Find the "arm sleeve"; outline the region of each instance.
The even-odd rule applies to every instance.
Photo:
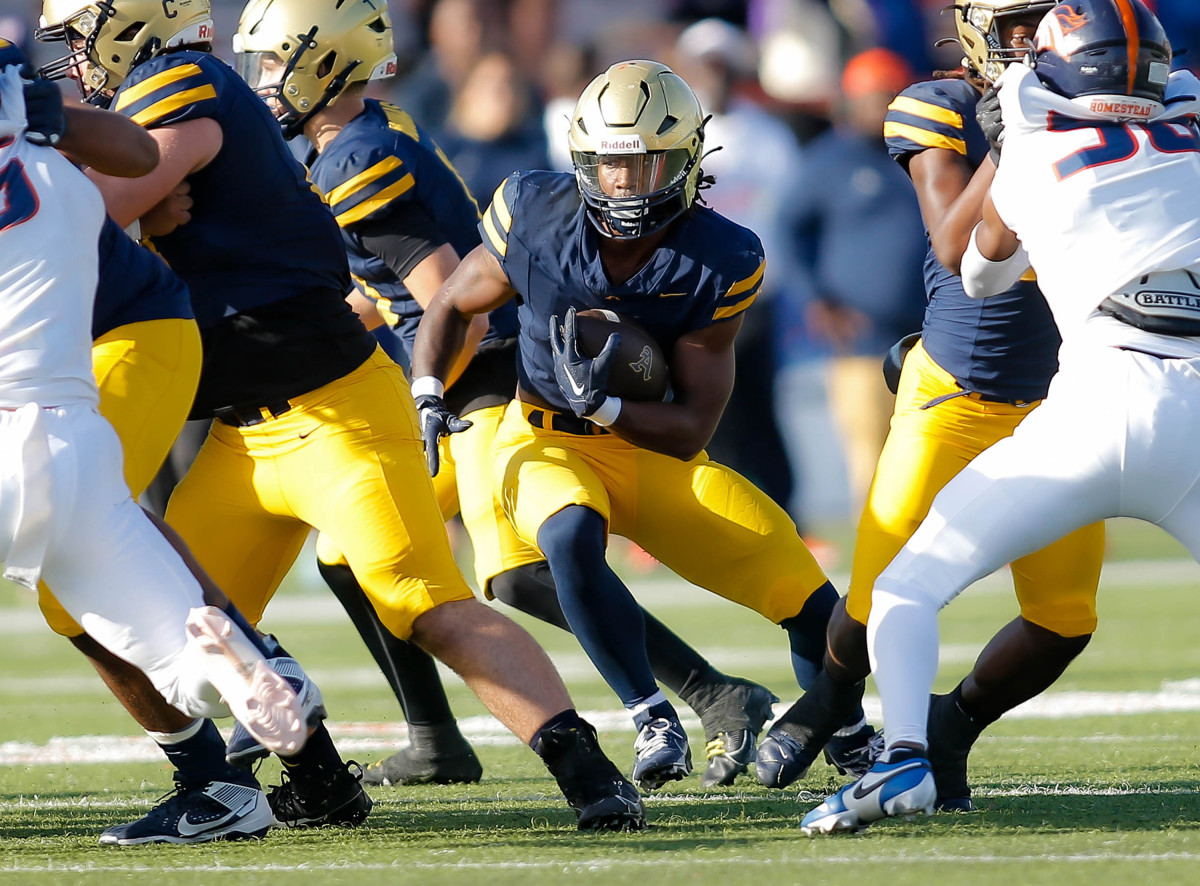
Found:
[[[1005,259],[993,262],[982,255],[977,244],[978,224],[972,231],[968,246],[961,260],[961,279],[965,293],[972,299],[979,299],[1004,292],[1014,286],[1024,273],[1030,266],[1028,256],[1023,248],[1019,244],[1013,255]]]
[[[383,260],[400,280],[404,280],[419,263],[448,241],[432,217],[417,202],[405,201],[397,204],[385,219],[360,223],[354,227],[366,249]]]

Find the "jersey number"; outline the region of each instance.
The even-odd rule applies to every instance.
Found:
[[[1200,152],[1200,134],[1194,126],[1180,123],[1123,124],[1118,126],[1095,127],[1082,122],[1052,116],[1049,122],[1049,131],[1065,131],[1079,129],[1092,129],[1097,135],[1100,143],[1077,150],[1054,164],[1057,179],[1061,181],[1083,170],[1129,159],[1138,152],[1140,145],[1133,132],[1134,126],[1146,133],[1150,147],[1161,153]]]
[[[38,201],[31,183],[26,175],[24,167],[20,160],[14,159],[0,169],[0,231],[22,224],[34,216],[38,209]]]

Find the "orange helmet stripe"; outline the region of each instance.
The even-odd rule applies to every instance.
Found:
[[[1127,38],[1127,51],[1129,59],[1127,79],[1127,94],[1132,95],[1136,78],[1140,41],[1137,19],[1131,0],[1113,0],[1122,18]]]

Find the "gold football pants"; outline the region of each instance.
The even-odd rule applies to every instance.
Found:
[[[506,406],[502,404],[471,411],[466,417],[473,423],[469,429],[442,438],[439,445],[440,469],[433,482],[436,497],[444,520],[460,514],[473,548],[473,563],[477,585],[489,600],[493,597],[488,586],[494,577],[522,565],[539,562],[544,559],[540,551],[522,541],[515,533],[496,494],[496,485],[492,477],[493,443]],[[345,557],[323,533],[317,539],[317,554],[322,563],[345,564]]]
[[[455,563],[426,466],[415,407],[403,371],[379,348],[364,364],[342,378],[292,400],[288,412],[254,425],[233,427],[217,421],[191,468],[170,499],[167,518],[205,569],[253,625],[258,623],[267,604],[303,546],[311,527],[328,536],[329,542],[342,552],[385,626],[398,637],[408,639],[415,619],[441,603],[473,597]]]
[[[580,436],[531,426],[526,417],[533,408],[514,400],[507,408],[495,440],[495,474],[501,484],[501,499],[519,537],[535,547],[539,529],[546,519],[569,505],[582,505],[599,512],[612,532],[631,539],[684,579],[752,609],[776,623],[799,613],[811,593],[827,581],[787,513],[747,480],[701,453],[687,462],[635,446],[613,434]]]
[[[143,492],[158,471],[185,422],[195,396],[201,370],[202,352],[200,335],[194,319],[162,319],[128,324],[114,329],[94,341],[92,350],[93,368],[100,393],[99,412],[112,424],[122,444],[125,480],[135,498]],[[39,604],[50,628],[63,636],[78,636],[84,631],[66,612],[43,584],[39,588]]]
[[[982,401],[972,395],[957,396],[926,409],[920,408],[936,398],[959,391],[956,381],[917,344],[905,359],[890,432],[881,455],[859,525],[847,603],[848,614],[863,625],[868,621],[873,583],[921,523],[940,489],[980,452],[1009,435],[1037,403],[1025,407]],[[1095,603],[1104,546],[1103,522],[1081,528],[1048,546],[1010,564],[1023,618],[1063,636],[1078,636],[1094,632],[1097,622]]]

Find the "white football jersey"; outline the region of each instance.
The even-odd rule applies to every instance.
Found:
[[[21,82],[15,66],[0,71],[0,407],[17,407],[29,401],[52,407],[81,401],[99,403],[91,363],[91,323],[98,268],[98,238],[105,211],[101,194],[84,175],[54,149],[32,145],[24,139],[24,107]]]
[[[1028,66],[1013,63],[998,81],[1005,132],[1003,155],[990,193],[998,213],[1024,246],[1065,342],[1078,333],[1102,300],[1146,274],[1177,269],[1200,271],[1200,139],[1195,116],[1200,109],[1200,82],[1186,71],[1171,74],[1165,109],[1131,106],[1132,121],[1121,124],[1046,89]]]

